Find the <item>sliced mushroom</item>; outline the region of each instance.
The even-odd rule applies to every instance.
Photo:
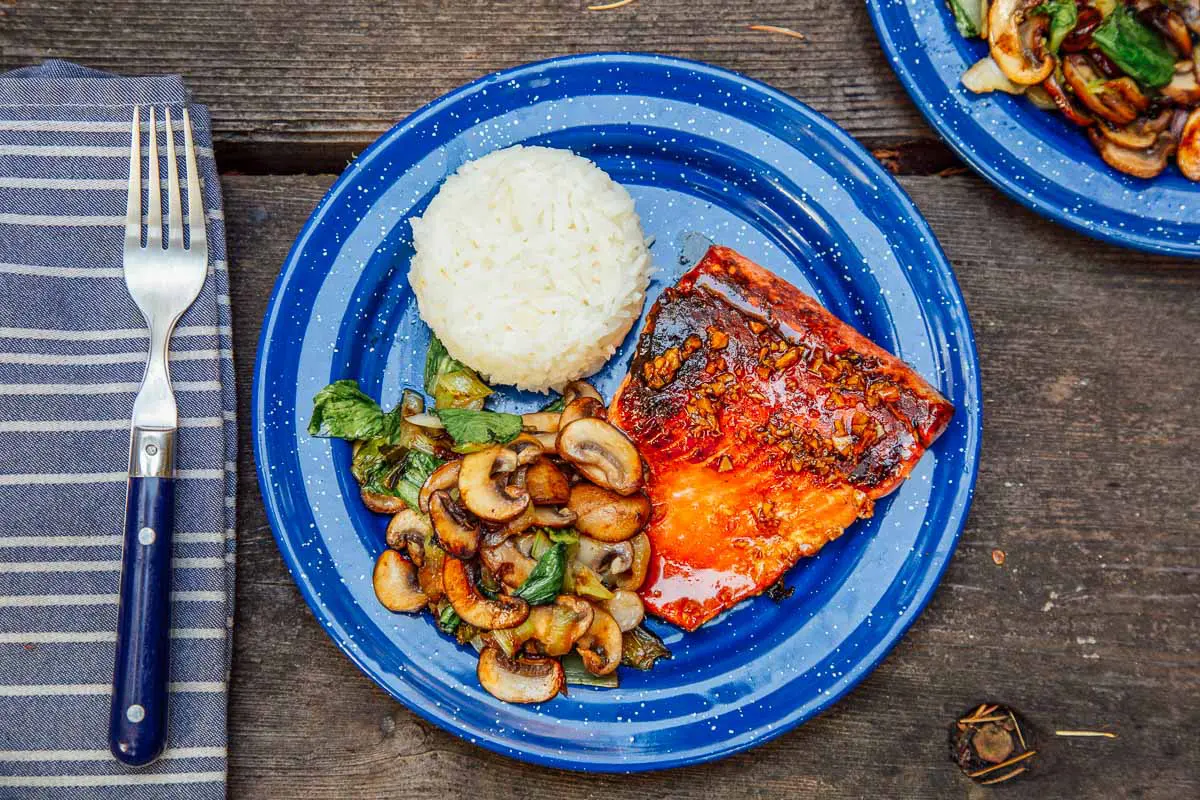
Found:
[[[481,562],[497,579],[513,589],[517,588],[523,584],[536,565],[536,561],[527,554],[520,551],[512,539],[507,538],[497,543],[486,542],[481,545],[479,552]]]
[[[1123,148],[1136,149],[1143,149],[1154,144],[1158,137],[1158,133],[1139,130],[1136,123],[1120,128],[1116,128],[1106,123],[1101,123],[1097,128],[1105,138]]]
[[[419,610],[427,604],[428,599],[419,586],[416,567],[395,550],[385,549],[377,559],[373,572],[373,586],[377,597],[383,606],[394,612],[410,612]]]
[[[1172,110],[1166,109],[1154,117],[1140,118],[1133,123],[1122,128],[1115,128],[1107,124],[1100,124],[1099,129],[1104,136],[1122,147],[1134,149],[1141,149],[1150,147],[1156,143],[1159,134],[1166,130],[1170,125],[1173,114]]]
[[[1156,4],[1142,11],[1138,15],[1142,21],[1159,32],[1163,37],[1176,51],[1180,56],[1187,57],[1191,55],[1193,47],[1190,33],[1186,24],[1179,14],[1163,5]]]
[[[651,506],[645,495],[635,494],[624,496],[589,483],[582,482],[571,488],[568,509],[576,514],[575,526],[579,532],[598,540],[608,542],[617,542],[629,539],[644,527],[650,516]]]
[[[529,557],[533,557],[532,552],[534,547],[538,540],[537,534],[531,534],[527,533],[514,539],[515,544],[519,552]]]
[[[1200,70],[1193,61],[1181,61],[1176,64],[1175,73],[1171,81],[1160,89],[1165,96],[1178,105],[1191,106],[1200,103],[1200,86],[1197,81]],[[1197,52],[1200,56],[1200,47]]]
[[[525,432],[536,433],[556,432],[560,426],[560,412],[534,412],[522,415],[522,427]]]
[[[415,565],[420,566],[423,562],[424,543],[432,532],[431,524],[425,516],[410,508],[406,508],[394,515],[386,530],[386,541],[389,547],[398,551],[406,552]]]
[[[567,528],[575,524],[577,517],[574,511],[567,508],[546,506],[535,506],[533,510],[533,525],[555,529]]]
[[[449,490],[457,487],[460,470],[462,464],[462,460],[454,460],[441,465],[430,474],[421,488],[418,498],[418,507],[424,513],[429,513],[429,500],[433,493],[437,491]]]
[[[1189,114],[1189,110],[1180,108],[1175,110],[1171,118],[1169,129],[1170,134],[1177,144],[1182,140],[1183,133]]]
[[[491,632],[491,639],[507,654],[514,655],[531,642],[539,654],[558,657],[569,653],[579,639],[589,630],[594,618],[594,609],[585,599],[569,595],[559,595],[553,604],[534,607],[525,622],[515,628]]]
[[[576,420],[560,430],[557,445],[558,453],[594,483],[623,495],[629,495],[639,490],[643,482],[643,470],[640,456],[631,441],[617,428],[605,421],[594,417]]]
[[[581,397],[566,405],[561,415],[560,429],[579,419],[594,417],[603,419],[606,415],[605,407],[600,400],[590,397]]]
[[[628,541],[632,551],[632,558],[628,569],[618,572],[614,570],[612,574],[612,584],[618,589],[636,591],[640,589],[645,580],[649,566],[651,551],[649,537],[643,532]]]
[[[364,504],[368,509],[376,513],[387,514],[396,514],[408,507],[406,502],[401,498],[393,496],[369,492],[364,489],[360,491],[361,497]]]
[[[1055,69],[1055,58],[1046,50],[1046,38],[1050,19],[1044,14],[1030,15],[1032,8],[1038,5],[1039,0],[994,0],[991,5],[988,18],[990,54],[1007,78],[1017,84],[1030,85],[1043,82]]]
[[[516,517],[503,524],[501,527],[496,530],[496,535],[501,538],[506,538],[519,535],[538,523],[537,518],[536,507],[530,504]]]
[[[961,81],[965,88],[974,93],[981,94],[997,91],[1015,95],[1023,94],[1026,90],[1027,86],[1015,83],[1008,79],[993,59],[989,56],[985,56],[965,71],[961,77]]]
[[[522,513],[529,504],[529,494],[522,489],[507,486],[507,475],[516,468],[518,455],[513,451],[499,446],[492,446],[463,457],[458,480],[458,486],[462,500],[467,509],[482,519],[494,522],[508,521]]]
[[[546,458],[539,458],[528,467],[525,474],[525,487],[533,503],[541,505],[561,505],[567,502],[570,492],[570,485],[565,475],[553,462]]]
[[[1121,68],[1107,55],[1098,49],[1088,50],[1087,55],[1094,65],[1099,71],[1104,79],[1112,79],[1121,77],[1125,74]]]
[[[1109,81],[1104,84],[1104,91],[1100,96],[1105,97],[1105,92],[1110,93],[1106,101],[1112,101],[1122,109],[1131,108],[1139,115],[1147,111],[1151,106],[1150,100],[1141,90],[1136,81],[1128,76]]]
[[[600,602],[600,606],[610,614],[617,623],[622,633],[630,631],[640,625],[644,618],[644,606],[640,598],[634,591],[626,590],[617,590],[611,599]]]
[[[523,490],[527,490],[526,481],[526,477],[528,470],[528,466],[519,466],[510,473],[507,483],[508,487],[515,487]],[[511,489],[506,490],[511,492]]]
[[[555,452],[557,441],[557,432],[545,432],[539,433],[527,434],[538,441],[542,446],[544,451],[548,453]]]
[[[1077,98],[1092,112],[1117,125],[1126,125],[1132,122],[1149,107],[1149,102],[1132,79],[1127,77],[1106,81],[1085,54],[1070,54],[1063,59],[1063,75]]]
[[[634,563],[635,555],[631,541],[617,542],[604,542],[581,534],[575,556],[576,561],[601,576],[619,575],[630,570]]]
[[[1178,13],[1190,30],[1200,36],[1200,0],[1166,0],[1166,4]]]
[[[507,476],[514,472],[518,468],[517,455],[515,451],[498,445],[499,449],[495,454],[495,459],[492,465],[491,475],[498,480],[503,476]]]
[[[431,496],[429,505],[431,522],[439,544],[448,553],[458,558],[472,558],[477,550],[479,539],[479,530],[459,503],[446,491],[438,491]]]
[[[459,559],[448,556],[443,563],[442,583],[445,595],[460,618],[469,624],[484,630],[495,630],[515,627],[525,621],[529,614],[529,606],[523,599],[502,594],[491,600],[479,592],[467,571],[466,563]]]
[[[576,643],[576,647],[587,670],[595,675],[606,675],[616,670],[620,663],[623,643],[620,627],[614,618],[606,611],[600,608],[594,608],[594,616],[591,625],[586,632]]]
[[[482,651],[477,668],[477,677],[484,689],[502,701],[516,703],[538,703],[550,700],[565,688],[565,677],[559,660],[548,658],[508,658],[498,648],[489,646]]]
[[[590,383],[580,380],[569,382],[564,388],[563,395],[565,404],[569,404],[579,398],[586,397],[590,397],[603,403],[603,399],[600,393]]]
[[[1089,137],[1105,162],[1117,170],[1139,178],[1153,178],[1165,170],[1170,156],[1175,149],[1175,143],[1169,133],[1160,134],[1154,145],[1143,149],[1133,149],[1122,147],[1091,128],[1088,132]]]
[[[505,445],[505,449],[512,452],[516,458],[516,463],[518,468],[530,465],[539,459],[546,451],[540,440],[530,434],[522,434],[512,441]]]
[[[1073,97],[1065,91],[1057,76],[1053,74],[1044,81],[1042,85],[1057,107],[1069,121],[1077,125],[1084,127],[1094,124],[1095,120],[1085,110],[1080,108],[1078,103]]]
[[[1189,115],[1183,129],[1178,146],[1177,161],[1180,170],[1189,180],[1200,181],[1200,109],[1194,109]]]
[[[1077,8],[1077,19],[1074,28],[1064,36],[1060,44],[1060,51],[1068,53],[1081,52],[1093,47],[1093,35],[1096,28],[1102,24],[1104,18],[1100,9],[1089,6]]]

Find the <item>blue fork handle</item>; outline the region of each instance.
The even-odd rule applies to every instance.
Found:
[[[142,766],[151,763],[161,754],[166,744],[168,700],[171,556],[174,521],[174,479],[170,477],[129,477],[119,600],[116,652],[108,744],[114,757],[129,766]]]

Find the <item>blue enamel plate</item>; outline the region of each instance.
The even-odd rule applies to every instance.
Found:
[[[953,551],[970,504],[980,444],[981,414],[977,358],[967,312],[948,263],[916,207],[870,156],[834,124],[776,90],[711,66],[648,55],[608,54],[556,59],[491,75],[439,99],[392,129],[354,162],[322,201],[301,233],[278,280],[262,330],[254,387],[255,444],[261,489],[280,550],[313,612],[337,645],[371,678],[416,713],[471,742],[508,756],[558,768],[612,772],[658,769],[716,759],[776,736],[826,709],[873,669],[923,610]],[[788,574],[795,593],[780,604],[762,597],[745,603],[694,634],[651,622],[675,655],[648,673],[622,667],[620,689],[570,688],[570,695],[536,706],[508,705],[489,696],[475,680],[476,654],[437,632],[430,617],[389,613],[373,597],[372,564],[384,546],[385,518],[364,509],[349,469],[349,445],[306,435],[313,395],[334,379],[354,378],[387,408],[398,402],[403,387],[420,387],[428,336],[407,281],[411,249],[409,217],[421,214],[443,180],[469,160],[517,142],[566,148],[593,160],[631,192],[649,238],[656,272],[645,307],[684,272],[707,240],[731,246],[812,294],[939,387],[958,409],[951,425],[900,490],[876,506],[876,514]],[[594,381],[608,398],[626,371],[636,331]],[[525,411],[538,407],[546,398],[504,391],[494,408]]]
[[[989,53],[987,43],[979,38],[967,39],[958,33],[946,0],[866,0],[876,31],[891,65],[924,116],[965,162],[1017,201],[1044,216],[1099,239],[1142,250],[1189,257],[1200,257],[1200,185],[1185,179],[1173,165],[1156,179],[1146,180],[1125,176],[1105,164],[1082,131],[1059,114],[1041,111],[1027,99],[999,93],[976,95],[961,86],[962,72]]]

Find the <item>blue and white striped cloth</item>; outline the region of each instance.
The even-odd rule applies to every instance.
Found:
[[[171,346],[171,363],[181,420],[173,576],[170,739],[164,757],[144,770],[129,770],[110,757],[106,744],[126,482],[129,417],[149,345],[144,322],[124,287],[122,261],[131,105],[165,107],[179,120],[187,95],[179,76],[122,78],[53,60],[0,77],[0,798],[222,798],[225,792],[227,691],[233,609],[236,430],[228,284],[221,199],[206,108],[191,105],[208,225],[211,273],[203,291],[177,327]]]

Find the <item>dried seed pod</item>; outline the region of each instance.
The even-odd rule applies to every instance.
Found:
[[[949,740],[951,758],[967,777],[981,785],[994,785],[1016,778],[1029,772],[1038,753],[1034,730],[1017,711],[1001,704],[983,703],[965,712],[950,725]]]

